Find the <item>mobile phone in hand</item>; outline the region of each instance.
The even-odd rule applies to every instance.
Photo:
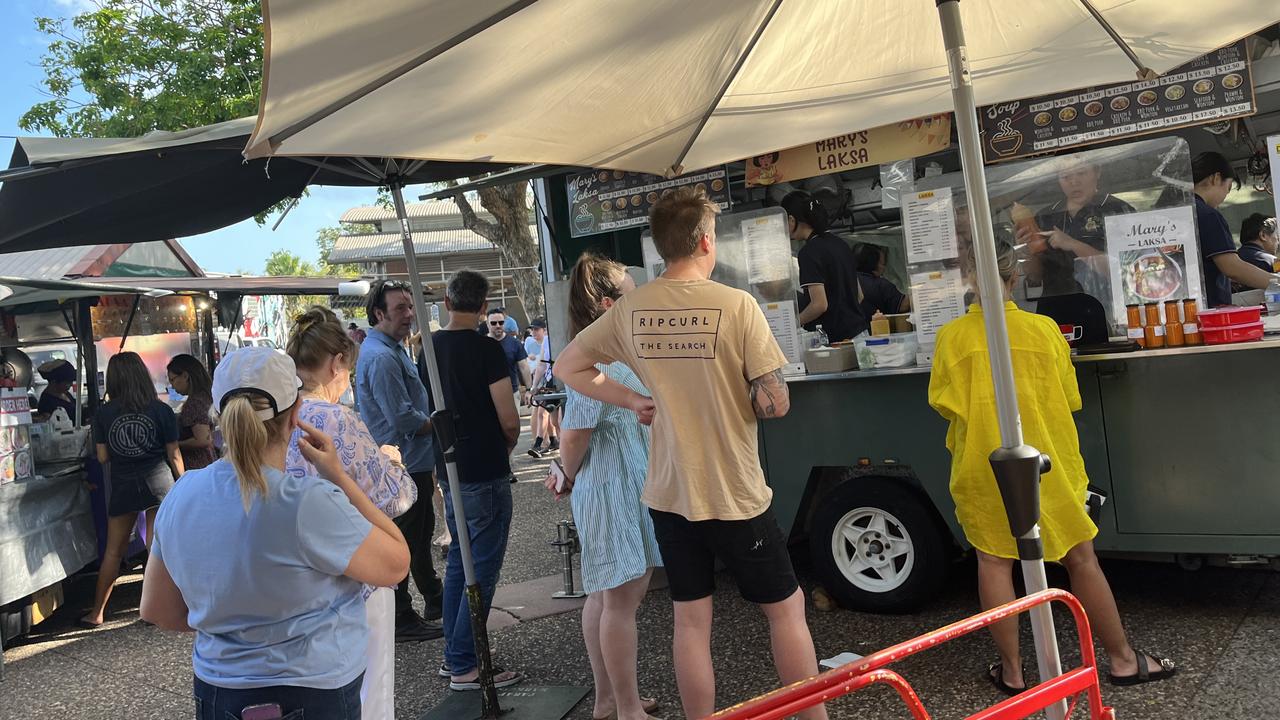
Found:
[[[242,709],[240,716],[241,720],[280,720],[283,716],[282,709],[280,705],[276,703],[268,703],[249,706]]]
[[[567,476],[559,460],[553,459],[550,466],[550,472],[555,478],[555,492],[558,494],[563,494],[565,485],[567,480]]]

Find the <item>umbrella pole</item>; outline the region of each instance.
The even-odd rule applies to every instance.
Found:
[[[1003,284],[999,277],[994,236],[977,121],[977,112],[958,0],[937,0],[949,68],[965,188],[969,203],[971,231],[999,423],[1002,445],[991,454],[990,459],[1014,534],[1028,594],[1048,588],[1039,529],[1039,475],[1049,470],[1049,458],[1023,442],[1004,307]],[[1031,610],[1031,621],[1041,682],[1062,674],[1061,665],[1051,609],[1045,604]],[[1049,720],[1061,720],[1066,714],[1065,701],[1046,709]]]
[[[432,414],[435,439],[442,449],[457,530],[454,534],[459,546],[464,573],[465,589],[475,644],[481,688],[481,718],[486,720],[497,718],[501,712],[493,679],[492,665],[481,589],[476,578],[466,515],[462,500],[456,460],[456,436],[453,417],[447,410],[431,333],[423,286],[416,262],[416,256],[403,194],[403,182],[396,180],[389,184],[401,230],[401,236],[410,281],[414,291],[414,306],[428,371],[428,380],[436,410]]]

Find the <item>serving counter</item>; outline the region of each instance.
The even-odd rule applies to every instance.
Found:
[[[0,606],[13,602],[59,582],[96,559],[98,546],[92,518],[83,462],[74,461],[66,463],[48,463],[40,467],[40,474],[0,486]]]
[[[1274,415],[1280,407],[1280,384],[1273,379],[1280,362],[1280,338],[1249,343],[1188,347],[1073,357],[1084,407],[1074,415],[1090,483],[1108,495],[1099,523],[1098,549],[1111,551],[1233,557],[1239,562],[1280,554],[1280,482],[1276,482],[1280,448],[1271,440]],[[786,417],[761,423],[761,454],[775,497],[775,511],[782,525],[803,534],[813,513],[821,478],[836,475],[885,475],[909,484],[928,504],[957,544],[964,545],[948,490],[950,458],[945,446],[946,423],[927,403],[929,367],[913,367],[790,377],[791,409]]]

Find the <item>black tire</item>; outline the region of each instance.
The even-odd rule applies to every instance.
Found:
[[[914,611],[933,596],[947,577],[950,552],[948,544],[931,509],[916,491],[898,482],[875,478],[853,478],[842,483],[820,499],[809,530],[809,546],[814,569],[829,593],[844,607],[875,613],[900,613]],[[842,527],[851,531],[857,540],[842,532],[844,560],[837,560],[834,534]],[[884,532],[870,524],[877,517],[884,522]],[[860,556],[853,556],[855,544],[862,548]]]

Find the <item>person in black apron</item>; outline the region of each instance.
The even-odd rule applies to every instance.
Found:
[[[784,197],[780,204],[787,214],[790,238],[803,243],[798,254],[800,287],[798,323],[809,331],[821,325],[831,343],[849,339],[867,330],[868,324],[859,307],[862,297],[854,254],[848,243],[829,232],[826,211],[810,194],[795,190]]]

